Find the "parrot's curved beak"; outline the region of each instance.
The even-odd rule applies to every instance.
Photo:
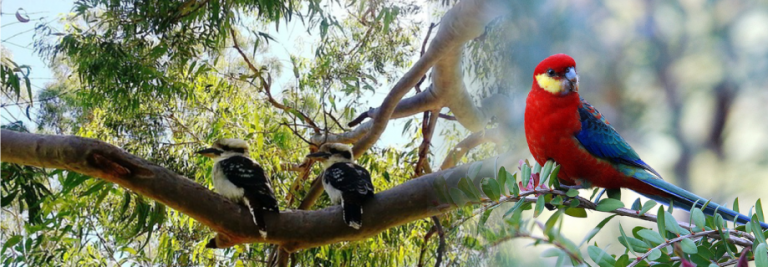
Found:
[[[565,76],[566,80],[563,81],[563,86],[565,90],[563,90],[563,93],[576,92],[578,92],[579,87],[578,80],[578,75],[574,67],[569,67],[571,68],[568,68],[564,76]]]

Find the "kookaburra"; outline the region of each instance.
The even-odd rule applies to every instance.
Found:
[[[336,143],[329,143],[321,146],[317,151],[306,156],[315,159],[322,163],[324,170],[322,176],[324,189],[333,203],[341,203],[343,211],[343,218],[346,224],[355,229],[359,229],[362,225],[362,218],[363,210],[362,205],[365,200],[374,196],[374,189],[369,172],[364,168],[354,163],[352,150],[350,146]]]
[[[278,205],[268,178],[261,166],[248,157],[248,146],[245,141],[238,139],[220,139],[209,148],[195,152],[202,155],[213,159],[215,163],[212,170],[212,177],[215,189],[220,194],[236,202],[241,202],[247,206],[260,233],[263,238],[267,238],[267,230],[263,216],[263,212],[279,212]],[[215,247],[215,242],[212,238],[208,245]]]

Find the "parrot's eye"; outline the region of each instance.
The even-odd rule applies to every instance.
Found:
[[[547,73],[549,77],[554,77],[556,74],[554,70],[552,69],[548,69]]]

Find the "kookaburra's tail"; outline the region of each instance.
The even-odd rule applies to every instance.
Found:
[[[372,192],[366,195],[362,195],[351,193],[344,193],[341,201],[343,212],[343,218],[346,224],[351,227],[357,230],[362,226],[362,219],[363,209],[362,205],[366,198],[374,197]]]
[[[260,234],[262,238],[267,238],[267,230],[266,223],[264,219],[264,213],[269,212],[279,212],[276,201],[275,200],[264,197],[253,190],[249,190],[244,195],[243,202],[248,208],[253,218],[254,223],[258,228]]]
[[[343,214],[343,218],[346,224],[355,229],[359,229],[362,225],[362,216],[363,210],[361,205],[352,203],[345,203],[342,200]]]

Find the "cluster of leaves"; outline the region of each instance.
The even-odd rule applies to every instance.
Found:
[[[502,166],[495,178],[478,176],[483,165],[479,162],[469,167],[467,176],[456,179],[437,178],[433,184],[441,202],[463,207],[457,212],[466,219],[478,216],[476,230],[464,237],[468,247],[483,253],[505,241],[515,238],[531,238],[535,244],[548,244],[556,246],[543,252],[542,257],[556,257],[557,266],[562,266],[568,259],[572,265],[582,265],[586,262],[582,247],[586,247],[586,254],[597,266],[678,266],[686,262],[702,266],[720,266],[740,259],[744,261],[754,260],[758,266],[766,266],[768,259],[765,243],[768,229],[762,229],[759,222],[764,220],[761,201],[756,202],[753,213],[749,211],[752,221],[744,225],[734,225],[730,229],[721,215],[707,216],[702,211],[710,202],[690,209],[690,225],[678,223],[672,215],[673,207],[666,209],[660,205],[657,212],[657,230],[639,226],[632,229],[630,237],[620,225],[618,241],[625,249],[623,254],[612,255],[591,241],[612,218],[620,215],[641,218],[658,204],[652,200],[642,203],[638,198],[629,209],[624,209],[619,190],[608,190],[608,198],[600,199],[602,194],[595,188],[589,200],[578,197],[579,192],[573,189],[565,191],[557,190],[559,167],[550,160],[543,166],[521,162],[518,171],[512,175]],[[580,218],[588,217],[585,207],[596,211],[616,213],[604,219],[577,244],[562,235],[564,215]],[[497,226],[486,225],[493,213],[502,208],[506,210],[503,215],[499,212],[494,216],[504,222]],[[544,223],[535,221],[546,208],[554,212]],[[726,241],[732,237],[743,238],[750,245],[739,251],[738,246],[745,247],[744,243]],[[525,216],[524,211],[534,211],[531,217]],[[733,207],[738,213],[738,198]],[[479,210],[472,207],[478,204],[484,204]],[[517,202],[510,207],[505,202]],[[544,236],[536,236],[536,231],[540,231]],[[625,213],[615,212],[620,208]]]
[[[23,65],[19,65],[7,56],[2,56],[0,59],[0,84],[3,86],[0,89],[4,94],[10,98],[15,98],[17,102],[22,96],[22,89],[26,88],[26,92],[25,92],[30,100],[32,99],[32,90],[29,77],[30,70],[29,66]]]

